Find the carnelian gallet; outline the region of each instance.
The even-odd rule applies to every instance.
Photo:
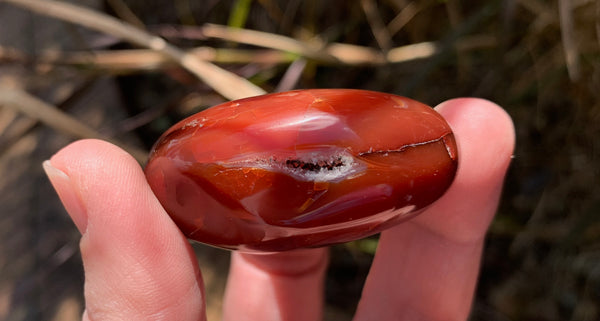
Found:
[[[188,238],[224,248],[248,251],[280,251],[306,247],[313,247],[354,240],[379,232],[412,216],[439,198],[451,184],[457,168],[457,149],[453,133],[444,119],[430,107],[408,98],[377,92],[341,89],[317,89],[271,94],[233,101],[210,108],[181,121],[162,135],[153,148],[145,171],[149,184],[165,209]]]

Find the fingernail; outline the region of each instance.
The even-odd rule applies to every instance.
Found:
[[[43,168],[57,193],[65,208],[79,230],[82,234],[86,231],[87,223],[87,216],[86,209],[82,200],[74,185],[68,175],[62,171],[52,166],[51,161],[47,160],[43,162]]]

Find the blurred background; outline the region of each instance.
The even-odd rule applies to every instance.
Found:
[[[404,95],[434,106],[445,100],[462,96],[482,97],[498,103],[508,111],[516,124],[517,146],[500,207],[489,232],[471,320],[600,320],[600,15],[599,0],[444,0],[365,0],[355,1],[333,0],[210,0],[200,1],[84,0],[71,3],[117,19],[115,28],[94,25],[104,17],[70,7],[49,10],[49,1],[0,0],[0,320],[78,320],[83,308],[83,277],[78,245],[79,235],[42,172],[41,162],[70,142],[83,137],[100,137],[118,143],[144,163],[146,153],[160,133],[185,116],[235,97],[225,89],[233,86],[240,95],[258,88],[230,82],[236,79],[219,77],[224,69],[269,92],[305,88],[362,88]],[[365,278],[377,244],[377,237],[333,247],[327,282],[326,320],[351,320]],[[209,320],[218,320],[229,252],[194,244],[207,286]],[[222,69],[195,69],[181,59],[187,52]],[[174,45],[169,50],[148,49],[152,34]],[[132,32],[127,25],[145,32]]]

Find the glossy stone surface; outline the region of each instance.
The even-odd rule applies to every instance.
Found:
[[[280,251],[306,247],[314,247],[355,240],[381,231],[414,215],[440,197],[452,183],[457,167],[457,149],[453,133],[444,119],[430,107],[410,99],[385,93],[340,89],[318,89],[293,91],[249,98],[226,103],[207,109],[180,122],[167,131],[154,146],[145,172],[152,189],[166,210],[188,238],[219,247],[249,251]]]

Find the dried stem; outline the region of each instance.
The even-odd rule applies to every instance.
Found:
[[[573,16],[573,8],[570,0],[559,0],[559,14],[561,29],[562,44],[565,55],[566,65],[570,79],[573,81],[577,81],[580,77],[579,56],[577,45],[575,43]]]
[[[236,99],[264,94],[263,90],[246,80],[234,74],[208,62],[200,60],[195,56],[167,43],[164,39],[150,34],[131,25],[104,14],[72,4],[48,0],[44,1],[38,0],[0,0],[0,1],[10,3],[33,11],[42,14],[97,30],[131,42],[138,45],[149,48],[160,53],[166,57],[175,61],[190,72],[201,79],[215,90],[228,99]]]
[[[19,89],[13,88],[4,88],[0,87],[0,106],[7,107],[24,114],[31,118],[39,121],[52,128],[69,135],[79,138],[96,138],[106,140],[120,146],[126,150],[140,162],[144,162],[147,157],[147,152],[136,147],[130,146],[113,139],[103,136],[99,132],[59,109]]]
[[[391,34],[387,28],[383,23],[376,4],[373,0],[362,0],[360,2],[368,22],[371,28],[373,34],[380,48],[385,51],[389,50],[391,48],[392,44]]]

